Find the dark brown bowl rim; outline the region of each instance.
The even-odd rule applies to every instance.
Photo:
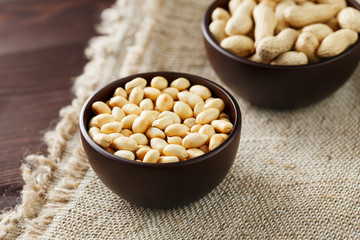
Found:
[[[236,61],[241,63],[250,65],[254,67],[261,67],[261,68],[265,67],[271,69],[276,69],[280,70],[289,69],[306,69],[320,66],[325,65],[329,63],[337,61],[342,58],[351,53],[351,51],[359,45],[360,45],[360,36],[356,42],[342,53],[338,55],[328,59],[315,63],[311,63],[304,65],[291,66],[279,65],[273,65],[251,61],[245,58],[240,57],[233,54],[227,51],[221,47],[213,37],[208,28],[210,22],[212,11],[219,2],[224,0],[215,0],[207,9],[203,18],[201,25],[202,33],[207,42],[211,44],[216,50],[220,52],[224,55]],[[360,10],[360,5],[354,0],[346,0],[352,5],[350,6]]]
[[[234,97],[225,89],[216,83],[212,81],[205,78],[199,76],[186,73],[166,71],[158,71],[154,72],[146,72],[127,76],[114,81],[108,84],[97,90],[86,100],[81,109],[79,117],[79,126],[81,134],[88,144],[100,154],[114,161],[141,167],[150,168],[176,168],[198,163],[198,162],[205,161],[206,159],[215,155],[221,151],[229,145],[231,141],[235,140],[237,133],[241,130],[242,118],[240,107]],[[146,79],[146,75],[157,75],[167,77],[163,75],[172,74],[176,75],[179,77],[183,77],[187,78],[191,81],[192,78],[195,78],[206,83],[207,84],[203,86],[211,85],[216,88],[220,89],[230,100],[232,104],[232,108],[235,109],[235,114],[234,118],[233,129],[230,133],[228,138],[219,146],[215,149],[201,156],[184,161],[172,163],[148,163],[138,162],[122,158],[114,155],[108,152],[95,143],[88,134],[87,127],[84,122],[84,118],[85,110],[89,104],[100,92],[109,87],[122,86],[127,82],[137,77],[143,77]]]

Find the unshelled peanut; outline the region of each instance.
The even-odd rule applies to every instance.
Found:
[[[341,53],[358,40],[358,33],[350,29],[342,29],[330,34],[324,38],[319,47],[317,50],[317,54],[319,57],[326,58],[332,57],[337,55]]]
[[[360,33],[360,11],[354,8],[350,7],[346,7],[339,12],[338,16],[338,20],[340,27],[346,29],[350,29],[358,33]]]
[[[211,33],[222,48],[237,56],[242,57],[254,62],[276,65],[300,65],[322,61],[326,58],[332,57],[340,54],[346,49],[354,43],[355,35],[349,32],[340,31],[341,34],[332,34],[340,30],[348,29],[360,34],[360,11],[354,7],[348,6],[346,0],[260,0],[256,1],[252,0],[230,0],[228,4],[228,9],[220,8],[215,9],[211,17],[212,21],[209,27]],[[195,118],[202,110],[203,106],[198,105],[197,109],[192,107]],[[329,46],[333,44],[329,42],[336,38],[340,43],[331,50]],[[332,35],[322,44],[323,40],[330,34]],[[338,38],[339,35],[343,35],[343,39]],[[306,60],[301,52],[305,54]]]
[[[308,61],[307,56],[302,52],[290,51],[282,54],[273,61],[272,60],[271,65],[304,65],[308,63]]]

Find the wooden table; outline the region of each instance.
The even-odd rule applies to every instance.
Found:
[[[43,133],[56,125],[59,110],[70,103],[73,96],[71,92],[72,82],[71,78],[81,74],[86,61],[83,52],[89,39],[95,34],[94,25],[100,18],[100,11],[110,6],[115,0],[10,0],[0,0],[0,117],[0,125],[1,129],[0,140],[0,210],[15,206],[20,200],[20,194],[23,184],[21,173],[19,168],[25,155],[33,153],[46,153],[46,147],[42,142]]]

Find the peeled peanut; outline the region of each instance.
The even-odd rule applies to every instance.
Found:
[[[163,154],[163,150],[168,144],[164,139],[160,138],[153,138],[150,140],[150,144],[151,148],[159,151],[161,155]]]
[[[204,101],[205,104],[214,99],[216,98],[213,97],[211,97],[207,99]]]
[[[179,161],[178,157],[174,156],[161,156],[160,158],[159,156],[158,163],[170,163],[179,162]]]
[[[117,107],[115,106],[122,108],[126,103],[127,105],[128,101],[126,98],[119,96],[115,96],[113,97],[109,100],[109,104],[111,108]]]
[[[319,57],[326,58],[335,56],[341,53],[347,49],[348,47],[356,42],[358,38],[358,33],[350,29],[341,29],[324,38],[319,47],[317,50],[317,54]]]
[[[137,159],[138,158],[142,160],[143,160],[143,159],[147,152],[148,152],[153,149],[151,149],[151,148],[147,146],[145,147],[140,147],[139,145],[139,148],[136,152]]]
[[[140,107],[135,104],[131,103],[129,103],[125,104],[122,108],[122,109],[126,115],[135,114],[139,116],[141,114],[142,110]]]
[[[210,138],[209,145],[208,149],[211,151],[218,147],[220,145],[225,141],[225,138],[220,134],[216,134],[214,135]]]
[[[166,135],[171,137],[172,136],[177,136],[182,137],[186,136],[186,133],[189,132],[190,128],[183,124],[173,124],[169,126],[164,131]]]
[[[188,155],[185,148],[183,146],[175,144],[168,144],[163,150],[164,155],[167,156],[174,156],[178,157],[180,161],[186,160]]]
[[[219,98],[214,98],[206,102],[204,107],[206,108],[204,109],[214,108],[218,109],[220,113],[221,112],[224,110],[225,106],[225,104],[223,100]]]
[[[182,120],[186,120],[184,119],[191,118],[193,116],[193,112],[190,106],[184,102],[178,101],[174,103],[173,110],[181,119]]]
[[[315,23],[317,24],[312,24],[304,27],[302,30],[303,34],[304,32],[308,32],[312,34],[317,37],[318,41],[320,42],[327,36],[332,33],[333,33],[333,31],[328,25],[321,23]]]
[[[153,78],[150,83],[151,87],[156,88],[160,90],[164,89],[168,86],[168,82],[165,77],[159,76],[157,76]]]
[[[121,134],[126,137],[130,137],[133,133],[130,129],[123,129],[120,131],[120,135]]]
[[[201,124],[205,124],[209,123],[214,120],[217,119],[220,113],[218,109],[214,108],[209,108],[207,109],[206,109],[197,115],[196,119],[196,123]]]
[[[159,116],[160,112],[155,110],[145,110],[141,112],[140,116],[144,117],[148,119],[150,125],[155,121],[158,116]]]
[[[92,117],[89,122],[88,127],[88,128],[95,127],[95,122],[96,118],[95,117],[97,116],[93,117]]]
[[[135,156],[133,152],[126,150],[119,150],[115,152],[114,155],[116,155],[116,156],[130,160],[135,160]]]
[[[191,86],[189,90],[190,92],[200,96],[203,100],[205,100],[211,97],[212,93],[211,92],[207,87],[200,85],[195,85]]]
[[[205,110],[205,104],[203,103],[197,103],[194,108],[194,115],[196,118],[198,114],[204,110]]]
[[[220,118],[219,116],[218,120],[225,120],[223,121],[232,122],[227,118]]]
[[[257,4],[252,0],[244,0],[237,8],[228,21],[227,21],[225,29],[226,34],[230,36],[235,35],[246,35],[253,27],[252,13],[254,8]]]
[[[112,142],[116,139],[120,137],[126,136],[120,133],[111,133],[109,134],[107,135],[111,138],[111,142]]]
[[[176,136],[172,137],[167,137],[167,140],[168,144],[173,144],[182,145],[182,140],[184,140],[180,137]]]
[[[206,143],[207,139],[208,141],[208,136],[204,134],[200,133],[190,133],[190,134],[184,137],[182,143],[182,145],[186,148],[196,148],[201,146]]]
[[[214,127],[208,124],[203,125],[201,128],[200,128],[198,132],[202,134],[204,134],[208,136],[208,140],[216,133]]]
[[[222,20],[226,22],[227,21],[230,19],[230,15],[228,11],[223,8],[217,7],[217,9],[216,7],[212,13],[211,17],[213,21],[216,20]]]
[[[209,30],[210,32],[217,42],[221,42],[223,39],[227,37],[225,30],[226,22],[222,20],[215,20],[211,22],[209,26]]]
[[[100,114],[94,117],[93,123],[95,127],[101,128],[102,126],[103,125],[107,123],[115,121],[115,117],[113,115],[106,113],[102,114]]]
[[[214,120],[211,122],[211,126],[213,126],[215,130],[216,131],[222,133],[227,133],[231,132],[233,128],[233,124],[227,121],[223,120]]]
[[[132,129],[132,126],[135,120],[135,119],[139,116],[135,114],[131,114],[129,115],[128,115],[121,120],[121,121],[123,124],[123,128],[126,129]]]
[[[107,123],[101,126],[101,132],[106,134],[115,133],[119,133],[124,125],[124,123],[116,121],[108,123]]]
[[[229,115],[223,112],[221,112],[219,116],[219,118],[225,118],[229,120],[230,120],[230,119]]]
[[[111,138],[107,135],[103,133],[97,133],[99,134],[95,134],[93,138],[94,142],[98,144],[99,145],[104,148],[108,148],[109,147],[111,142]]]
[[[174,103],[173,99],[170,95],[166,94],[162,94],[157,98],[156,102],[156,106],[157,108],[160,112],[167,111],[171,110],[173,107]]]
[[[117,88],[116,89],[114,93],[114,96],[120,96],[124,98],[127,98],[128,96],[125,90],[123,89],[125,88],[119,87]]]
[[[165,133],[161,130],[159,128],[153,127],[149,127],[151,128],[148,128],[146,132],[145,131],[145,135],[150,139],[155,138],[160,138],[165,139]]]
[[[91,127],[88,131],[89,136],[93,139],[94,135],[95,135],[101,132],[99,128],[97,127]]]
[[[143,162],[148,163],[157,163],[158,160],[160,156],[160,154],[158,150],[151,150],[149,151],[145,154],[145,155],[143,159]]]
[[[153,110],[154,108],[153,101],[151,99],[147,98],[145,99],[143,99],[140,103],[139,105],[141,109],[146,110]]]
[[[138,87],[142,88],[142,89],[146,87],[147,83],[147,82],[144,78],[138,77],[130,81],[125,84],[125,89],[128,94],[132,91],[133,88]]]
[[[350,29],[358,33],[360,33],[360,11],[354,8],[350,7],[346,7],[339,12],[338,17],[338,21],[341,28]]]
[[[144,90],[144,97],[147,98],[151,99],[152,101],[156,101],[156,100],[161,94],[162,93],[159,89],[151,87],[145,87]]]
[[[128,136],[136,141],[138,145],[147,145],[149,142],[146,136],[142,133],[136,133],[132,134],[131,136]]]
[[[97,101],[92,104],[92,109],[96,115],[97,114],[106,113],[111,114],[111,110],[108,105],[104,104],[106,103],[99,101]]]
[[[152,124],[153,127],[156,127],[162,130],[163,130],[170,125],[174,123],[172,118],[170,116],[167,116],[160,118],[154,121]]]
[[[140,116],[134,120],[134,121],[132,125],[132,131],[135,133],[143,133],[147,130],[150,125],[150,124],[147,118]]]
[[[109,147],[105,149],[106,151],[112,154],[116,153],[115,152],[115,150],[110,147]]]
[[[198,148],[205,153],[209,152],[209,149],[207,145],[203,145]]]
[[[255,52],[254,43],[254,41],[250,38],[246,36],[242,35],[234,35],[223,39],[220,43],[220,46],[226,50],[236,55],[241,57],[245,57]]]
[[[112,146],[113,147],[119,150],[121,150],[136,151],[138,149],[138,145],[136,141],[133,139],[129,137],[119,137],[113,141]]]
[[[165,111],[163,112],[158,115],[158,119],[168,116],[172,118],[173,123],[181,123],[181,120],[179,116],[173,112],[171,111]]]
[[[190,132],[195,133],[193,132],[198,132],[203,125],[201,124],[197,124],[192,127],[191,128]]]
[[[165,93],[169,95],[174,99],[172,100],[176,100],[178,99],[177,96],[178,92],[179,94],[179,90],[177,88],[173,87],[169,87],[164,89],[163,88],[162,93]]]
[[[142,100],[143,100],[144,96],[144,91],[143,89],[139,87],[137,87],[133,88],[133,89],[129,95],[129,99],[128,99],[130,103],[135,103],[133,104],[139,105]]]
[[[197,103],[204,103],[204,100],[199,96],[193,93],[189,92],[179,92],[178,95],[177,94],[179,100],[186,103],[187,104],[193,109]]]
[[[112,110],[112,114],[115,118],[116,121],[120,121],[126,116],[123,110],[119,107],[115,106]]]
[[[175,79],[172,83],[171,81],[170,87],[172,87],[176,88],[180,91],[187,89],[190,85],[190,84],[189,80],[183,77],[182,77]]]
[[[183,123],[183,124],[187,126],[191,129],[192,127],[196,125],[196,119],[194,118],[188,118],[184,120]]]
[[[191,149],[187,149],[188,158],[190,159],[203,155],[204,153],[203,151],[197,148],[189,148]]]
[[[220,133],[220,135],[222,135],[225,140],[229,137],[229,135],[224,133]]]

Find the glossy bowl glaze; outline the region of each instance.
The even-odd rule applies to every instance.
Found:
[[[360,57],[360,39],[354,44],[341,54],[332,58],[317,63],[299,66],[277,66],[253,62],[244,58],[239,57],[221,48],[209,31],[208,27],[211,22],[211,14],[216,7],[221,7],[227,9],[229,0],[217,0],[208,8],[202,22],[202,31],[206,50],[211,64],[213,68],[222,81],[230,88],[234,90],[239,96],[256,106],[280,109],[290,109],[305,106],[316,102],[328,96],[334,92],[346,82],[354,71],[358,64]],[[360,6],[353,0],[348,0],[348,5],[360,10]]]
[[[150,72],[129,76],[113,82],[97,91],[87,100],[82,109],[80,114],[79,121],[82,143],[92,168],[104,184],[121,197],[137,205],[156,208],[166,208],[179,206],[198,199],[211,191],[224,179],[232,165],[236,155],[239,143],[241,130],[241,113],[238,105],[235,99],[224,89],[220,86],[210,81],[200,77],[183,73],[167,72]],[[181,162],[162,164],[152,164],[133,161],[121,158],[107,152],[95,143],[88,134],[88,124],[90,120],[94,115],[91,108],[92,103],[99,100],[105,101],[112,97],[115,89],[136,77],[143,77],[149,81],[156,76],[163,76],[170,82],[179,77],[186,77],[192,84],[200,84],[209,88],[214,96],[218,97],[224,100],[226,106],[224,110],[230,117],[234,127],[227,140],[217,148],[199,157]]]

